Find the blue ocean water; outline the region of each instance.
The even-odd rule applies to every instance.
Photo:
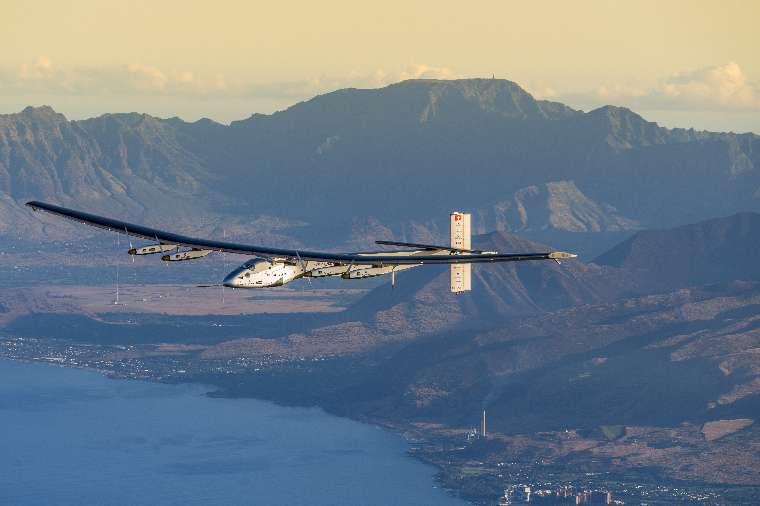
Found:
[[[108,379],[95,372],[0,360],[0,504],[28,505],[119,504],[394,505],[464,505],[433,484],[433,469],[407,456],[404,440],[378,428],[331,416],[318,409],[288,408],[257,400],[208,398],[204,387],[195,385],[166,385],[144,382]]]

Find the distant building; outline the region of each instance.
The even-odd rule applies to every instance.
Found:
[[[504,490],[504,496],[500,497],[498,502],[498,506],[511,506],[512,504],[510,496],[511,496],[510,491],[508,490]]]
[[[585,504],[589,504],[591,499],[591,493],[587,491],[581,491],[576,493],[575,498],[575,504],[578,505]]]

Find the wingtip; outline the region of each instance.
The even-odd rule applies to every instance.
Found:
[[[567,259],[577,258],[578,255],[573,253],[566,252],[560,251],[557,251],[549,253],[549,258],[554,260]]]
[[[59,206],[40,201],[32,200],[26,202],[25,205],[29,207],[34,211],[55,211]]]

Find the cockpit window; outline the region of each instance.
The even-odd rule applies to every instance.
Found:
[[[248,269],[252,272],[256,273],[268,269],[272,265],[269,261],[262,259],[251,259],[244,263],[242,267]]]

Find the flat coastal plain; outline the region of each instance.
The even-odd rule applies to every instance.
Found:
[[[231,315],[277,313],[326,313],[342,311],[351,301],[356,300],[366,293],[366,289],[344,288],[288,288],[280,287],[271,289],[235,290],[218,286],[201,286],[193,284],[121,284],[117,303],[115,285],[57,285],[18,287],[0,289],[0,301],[5,305],[7,318],[18,311],[23,312],[31,308],[37,311],[51,312],[79,310],[78,312],[92,315],[106,313],[149,313],[190,316],[205,315]],[[14,301],[22,300],[32,304],[25,306]]]

